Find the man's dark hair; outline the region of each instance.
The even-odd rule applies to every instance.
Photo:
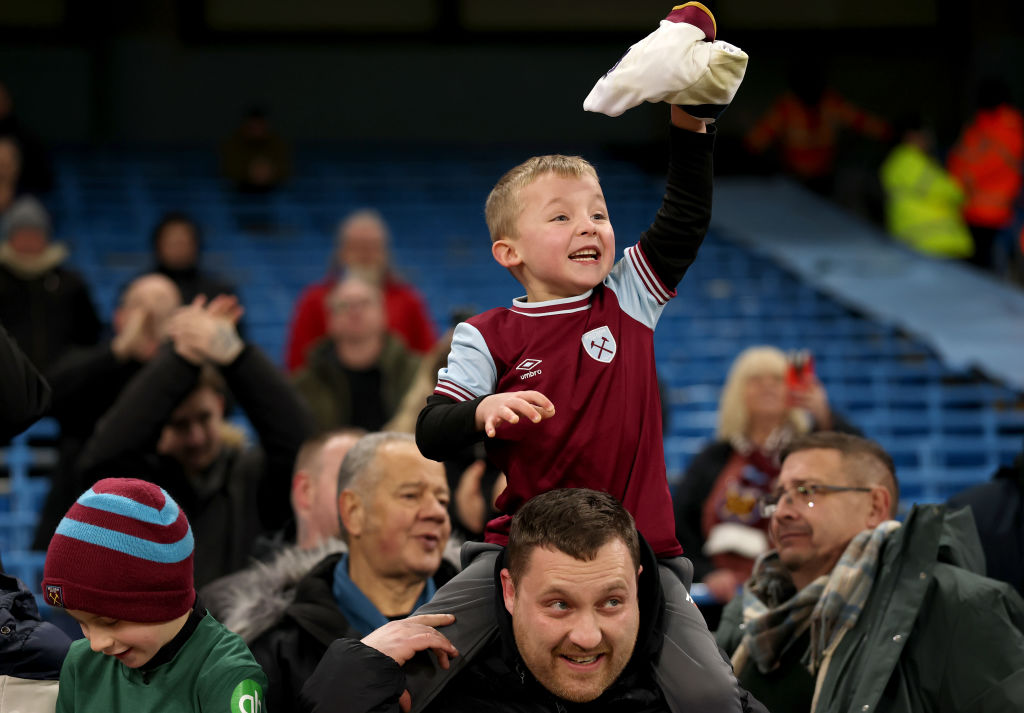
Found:
[[[207,388],[211,389],[218,394],[226,398],[230,395],[226,382],[224,378],[218,369],[209,364],[203,364],[200,368],[197,378],[195,390],[203,388]]]
[[[183,224],[188,226],[194,238],[196,244],[197,252],[201,252],[202,246],[202,231],[200,226],[196,220],[190,215],[182,211],[171,211],[164,214],[154,228],[151,234],[151,244],[153,249],[156,249],[158,242],[166,228],[173,224]]]
[[[913,109],[898,116],[893,123],[894,127],[894,137],[896,141],[901,140],[904,135],[910,132],[917,132],[925,130],[928,126],[924,116],[919,110]]]
[[[862,485],[881,485],[889,490],[891,498],[890,514],[894,516],[897,512],[899,497],[899,487],[894,463],[890,455],[876,442],[868,439],[850,434],[830,431],[823,431],[807,434],[796,439],[783,451],[782,462],[793,453],[809,450],[835,450],[840,453],[844,473],[855,483]]]
[[[518,584],[527,567],[533,549],[539,547],[560,551],[576,559],[589,561],[595,558],[599,549],[616,538],[621,539],[627,547],[635,567],[640,567],[640,545],[635,523],[629,512],[613,497],[606,493],[583,488],[566,488],[551,491],[535,496],[524,505],[512,519],[507,550],[507,564],[513,583]]]

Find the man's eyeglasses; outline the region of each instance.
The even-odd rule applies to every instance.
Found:
[[[810,483],[806,483],[783,489],[761,497],[758,502],[761,515],[765,518],[770,518],[776,510],[781,499],[788,494],[794,504],[814,507],[816,496],[831,493],[852,491],[861,492],[870,492],[871,488],[866,487],[838,486]]]

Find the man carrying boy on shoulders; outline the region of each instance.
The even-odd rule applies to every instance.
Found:
[[[417,442],[425,456],[443,461],[476,441],[485,440],[489,461],[507,475],[508,485],[496,504],[502,514],[486,525],[485,541],[497,547],[506,545],[512,516],[530,497],[561,487],[583,487],[606,492],[624,504],[661,563],[663,592],[668,603],[664,636],[670,642],[655,671],[672,710],[703,711],[739,710],[740,694],[735,678],[686,592],[693,571],[674,535],[674,518],[665,469],[653,334],[660,315],[697,253],[710,222],[714,128],[709,126],[729,103],[741,82],[748,56],[737,48],[715,39],[715,20],[705,6],[692,2],[674,8],[658,29],[633,47],[595,86],[583,107],[614,116],[645,101],[671,103],[671,149],[665,197],[654,222],[618,263],[609,211],[594,167],[582,158],[556,155],[531,158],[503,175],[487,199],[486,216],[495,260],[511,272],[527,292],[509,307],[490,310],[457,326],[448,362],[417,423]],[[449,613],[457,618],[445,635],[466,655],[495,625],[487,606],[496,551],[480,554],[419,613]],[[441,674],[423,680],[407,667],[414,706],[431,695]]]

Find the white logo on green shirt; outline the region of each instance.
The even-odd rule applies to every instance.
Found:
[[[263,713],[262,690],[260,684],[255,681],[250,679],[246,679],[238,684],[234,690],[232,696],[230,709],[231,713]]]

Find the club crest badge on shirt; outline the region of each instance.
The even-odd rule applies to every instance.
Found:
[[[607,326],[603,326],[586,332],[582,337],[582,343],[588,355],[597,361],[604,363],[610,363],[614,357],[616,352],[616,342],[611,332]]]

